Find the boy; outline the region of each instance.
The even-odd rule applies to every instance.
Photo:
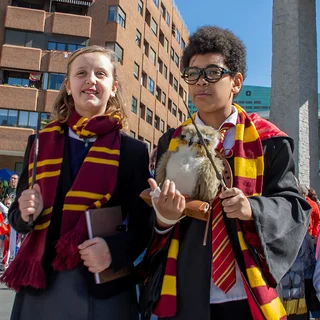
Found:
[[[189,92],[191,99],[198,111],[195,115],[195,122],[219,129],[227,122],[231,128],[225,131],[225,138],[222,142],[222,153],[227,157],[233,171],[234,181],[233,187],[222,191],[215,200],[216,208],[223,208],[223,215],[214,209],[212,213],[212,226],[206,246],[202,246],[205,222],[188,217],[175,224],[181,216],[185,207],[185,201],[173,181],[165,180],[159,198],[155,199],[158,213],[153,244],[149,250],[152,254],[158,251],[168,235],[173,234],[162,283],[161,295],[155,306],[154,313],[161,318],[178,320],[195,319],[239,319],[285,319],[285,311],[274,288],[292,264],[298,252],[307,229],[309,212],[309,205],[298,193],[294,175],[294,163],[292,155],[293,141],[272,124],[255,115],[249,116],[241,107],[233,104],[233,98],[240,92],[246,71],[246,51],[242,42],[232,32],[216,27],[207,26],[198,29],[191,37],[182,57],[184,69],[183,78],[189,85]],[[174,143],[170,143],[172,130],[160,138],[158,146],[158,159],[167,149],[175,151]],[[154,179],[150,179],[149,184],[153,190],[158,186]],[[179,127],[173,135],[173,139],[179,139]],[[224,232],[226,236],[220,243],[216,241]],[[182,126],[191,122],[189,118]],[[225,248],[231,248],[226,255]],[[221,226],[217,231],[217,223]]]

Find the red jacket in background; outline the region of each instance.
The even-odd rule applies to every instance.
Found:
[[[310,197],[306,197],[306,199],[310,205],[312,209],[311,208],[310,220],[309,224],[308,231],[310,235],[316,238],[318,235],[319,228],[320,224],[320,211],[317,203],[309,198]]]

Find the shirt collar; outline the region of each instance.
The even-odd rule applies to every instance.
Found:
[[[220,125],[219,130],[224,124],[229,123],[233,124],[235,126],[237,122],[238,114],[238,112],[235,106],[232,106],[232,111],[233,111],[231,115]],[[205,124],[200,118],[197,111],[195,119],[195,121],[196,124],[207,126]]]

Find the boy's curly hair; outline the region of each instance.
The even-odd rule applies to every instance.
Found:
[[[242,41],[231,32],[231,31],[214,26],[204,26],[196,30],[189,38],[189,42],[184,51],[182,57],[182,63],[184,68],[189,66],[191,58],[197,54],[216,53],[221,54],[227,67],[232,71],[242,73],[244,80],[246,76],[246,49]]]

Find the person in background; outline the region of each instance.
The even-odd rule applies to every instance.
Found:
[[[0,218],[2,215],[2,221],[0,221],[0,233],[3,237],[3,255],[1,263],[2,263],[4,269],[7,269],[9,265],[10,259],[10,241],[11,233],[12,229],[10,227],[7,216],[7,210],[5,213],[4,209],[0,214]],[[7,196],[4,201],[4,206],[9,209],[13,201],[13,199]]]
[[[149,168],[150,174],[153,178],[155,173],[155,169],[157,154],[157,148],[155,148],[151,154],[150,157],[149,164]]]
[[[320,207],[320,201],[315,190],[313,188],[309,188],[308,191],[308,197],[319,205],[317,206]]]
[[[317,239],[319,231],[320,223],[320,210],[318,205],[316,201],[312,200],[309,196],[310,195],[315,199],[313,195],[305,185],[301,185],[300,187],[303,195],[311,207],[311,211],[309,225],[308,230],[309,234],[313,237],[315,245],[317,243]]]
[[[17,197],[9,211],[9,223],[20,233],[27,234],[15,258],[1,278],[2,281],[17,292],[10,320],[106,320],[138,320],[138,309],[135,285],[133,275],[123,271],[133,268],[133,263],[148,244],[152,229],[150,221],[152,217],[150,207],[138,196],[148,185],[147,180],[150,176],[148,168],[149,160],[147,147],[144,143],[129,136],[122,131],[126,124],[126,118],[120,85],[118,81],[117,64],[114,53],[107,49],[97,46],[91,46],[74,51],[69,57],[65,79],[53,107],[53,121],[39,132],[39,150],[36,168],[36,184],[30,189],[32,174],[35,143],[35,136],[30,136],[26,150],[23,169],[17,190]],[[84,210],[120,206],[125,228],[121,227],[122,232],[105,238],[98,237],[88,240],[88,236]],[[115,280],[95,285],[94,274],[108,269],[114,274],[119,271],[122,276]],[[29,215],[33,215],[33,226],[28,225]]]
[[[14,200],[16,196],[16,191],[19,179],[19,176],[17,174],[13,174],[10,178],[9,184],[7,188],[5,190],[3,194],[3,202],[5,198],[8,197],[12,198]]]

